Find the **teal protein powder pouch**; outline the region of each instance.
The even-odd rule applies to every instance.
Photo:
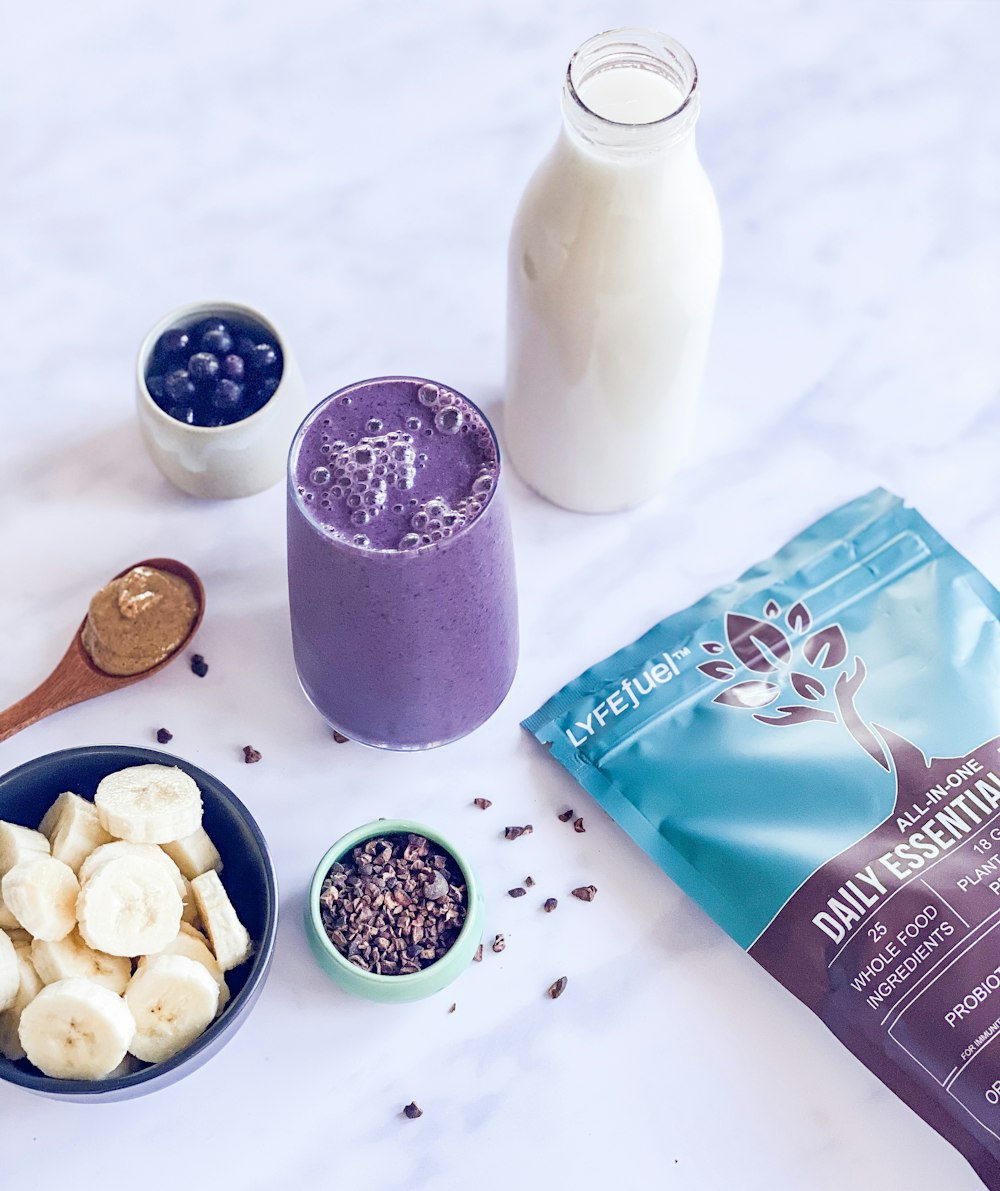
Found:
[[[963,1153],[990,1189],[1000,1184],[1000,593],[913,510],[882,489],[833,511],[739,579],[670,617],[569,684],[524,723],[641,847],[754,958],[803,1002],[888,1086]]]

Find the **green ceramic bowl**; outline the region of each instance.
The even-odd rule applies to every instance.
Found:
[[[470,963],[481,939],[485,914],[485,904],[476,876],[469,862],[453,844],[432,828],[409,820],[383,819],[360,827],[342,837],[324,855],[316,869],[311,883],[305,911],[306,929],[311,949],[324,971],[347,992],[376,1001],[400,1003],[421,999],[440,991],[458,977]],[[367,972],[347,960],[330,941],[323,925],[319,896],[325,878],[333,864],[358,845],[375,836],[418,833],[449,854],[461,871],[467,891],[467,910],[465,922],[454,944],[444,956],[419,972],[397,975],[385,975]]]

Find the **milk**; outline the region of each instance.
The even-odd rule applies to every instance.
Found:
[[[699,105],[694,64],[679,43],[647,31],[625,30],[593,38],[573,57],[563,97],[563,125],[553,148],[531,179],[515,216],[509,255],[506,443],[514,466],[536,491],[559,505],[579,511],[607,512],[631,508],[662,489],[683,459],[692,435],[721,265],[721,231],[714,193],[697,157],[693,132]]]
[[[605,120],[627,124],[644,124],[664,119],[681,107],[685,98],[680,89],[664,76],[642,67],[623,66],[605,70],[589,79],[580,87],[579,95],[585,106]]]

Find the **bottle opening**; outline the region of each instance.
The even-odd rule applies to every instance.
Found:
[[[681,44],[663,33],[637,28],[625,28],[597,34],[582,45],[570,59],[564,93],[564,109],[571,125],[589,141],[608,145],[639,144],[636,138],[654,136],[659,140],[681,136],[693,126],[698,112],[697,69],[691,56]]]

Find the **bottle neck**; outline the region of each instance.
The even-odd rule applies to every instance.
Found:
[[[661,33],[637,28],[625,28],[599,34],[585,42],[570,59],[562,95],[562,110],[567,134],[590,153],[611,160],[640,160],[679,150],[684,145],[693,146],[693,135],[700,107],[697,68],[688,51],[677,41]]]

